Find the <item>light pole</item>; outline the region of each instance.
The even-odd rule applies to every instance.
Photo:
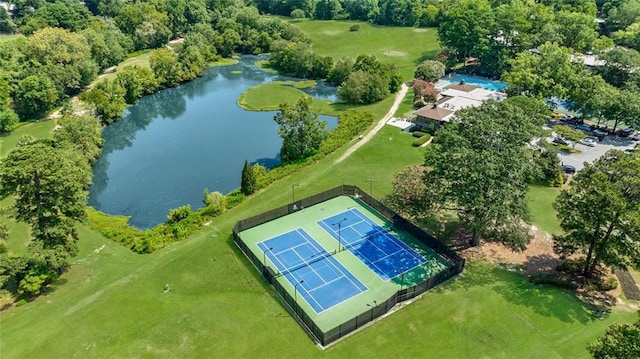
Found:
[[[302,280],[298,282],[294,285],[294,302],[296,308],[297,306],[297,288],[300,284],[304,283],[304,280]],[[297,314],[297,309],[295,308],[294,307],[294,311],[295,309]]]
[[[266,253],[274,249],[272,248],[274,247],[271,247],[269,248],[263,252],[263,271],[264,269],[265,267],[266,269]]]
[[[373,301],[374,305],[372,305],[368,303],[366,305],[371,308],[370,319],[371,322],[373,319],[373,311],[376,306],[377,306],[377,302],[375,300]]]
[[[299,186],[299,184],[293,184],[292,187],[292,200],[293,198],[292,203],[296,202],[295,201],[295,187]]]
[[[338,225],[338,239],[339,245],[338,252],[342,251],[341,250],[341,226],[342,222],[346,221],[347,219],[346,217],[335,223],[331,225]]]

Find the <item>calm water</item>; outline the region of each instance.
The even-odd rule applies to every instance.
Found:
[[[204,189],[226,193],[240,186],[241,172],[245,159],[252,163],[259,162],[269,167],[279,163],[279,150],[282,142],[277,133],[277,126],[273,119],[276,112],[252,112],[242,110],[236,103],[238,97],[246,89],[261,83],[289,79],[264,72],[253,64],[260,57],[246,56],[236,65],[210,68],[203,77],[175,88],[164,90],[144,98],[129,108],[121,120],[104,129],[103,136],[105,143],[102,155],[94,166],[94,181],[89,194],[89,205],[108,214],[131,216],[130,224],[139,228],[148,228],[165,221],[169,210],[189,203],[193,209],[201,207]],[[315,97],[335,100],[336,88],[321,84],[305,91]],[[336,117],[321,116],[333,129],[337,123]]]
[[[465,81],[467,84],[476,86],[495,91],[500,91],[507,87],[507,83],[490,79],[485,77],[468,75],[453,75],[450,77],[448,75],[441,79],[446,82],[439,84],[439,88],[443,88],[453,83],[458,83],[461,81]]]

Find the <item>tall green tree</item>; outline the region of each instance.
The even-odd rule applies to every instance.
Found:
[[[589,345],[588,349],[594,359],[633,359],[640,358],[640,320],[635,323],[627,324],[613,323],[607,330],[604,336],[598,339],[593,343]]]
[[[592,276],[597,267],[602,264],[615,267],[640,266],[640,157],[612,149],[592,164],[586,163],[585,168],[575,175],[569,189],[562,191],[553,205],[565,235],[555,237],[554,247],[557,253],[564,255],[583,254],[585,258],[582,271],[585,276]]]
[[[55,106],[59,98],[59,95],[52,81],[47,76],[34,76],[32,75],[25,78],[19,82],[16,94],[16,110],[22,119],[38,119],[44,115]]]
[[[431,145],[427,147],[425,166],[430,169],[424,176],[425,183],[430,192],[426,209],[448,209],[457,212],[461,220],[472,233],[471,245],[478,245],[481,238],[496,240],[515,250],[523,250],[529,240],[527,221],[528,217],[526,202],[527,183],[533,172],[530,150],[525,146],[538,134],[538,123],[518,107],[508,103],[500,103],[489,101],[479,107],[466,109],[456,112],[460,122],[441,127]]]
[[[0,164],[0,197],[14,196],[15,200],[13,211],[15,218],[30,225],[35,248],[40,248],[39,252],[43,258],[51,257],[55,259],[46,259],[50,269],[59,270],[70,256],[77,252],[75,222],[85,217],[86,192],[91,181],[91,171],[87,161],[76,153],[65,148],[52,147],[51,141],[41,140],[18,145]]]
[[[469,57],[482,57],[482,55],[489,45],[491,32],[494,27],[494,13],[490,4],[487,0],[455,0],[442,15],[438,29],[439,38],[443,46],[454,48],[464,61]]]
[[[242,171],[241,184],[241,192],[246,195],[249,195],[255,192],[257,184],[256,181],[256,177],[253,171],[253,169],[249,164],[248,160],[245,160],[244,166]]]
[[[320,120],[317,113],[313,112],[311,108],[312,99],[308,96],[303,96],[292,106],[288,104],[281,104],[279,112],[275,115],[274,120],[279,126],[278,133],[283,138],[283,143],[280,152],[281,159],[283,163],[288,163],[307,158],[317,153],[323,141],[328,135],[327,125],[325,121]]]
[[[62,147],[66,146],[77,152],[82,154],[88,163],[93,163],[100,154],[103,141],[101,134],[102,128],[98,119],[92,116],[84,116],[70,115],[60,118],[57,122],[59,127],[54,131],[54,143],[58,146]]]
[[[532,97],[545,98],[553,97],[564,98],[568,97],[575,83],[585,70],[582,65],[571,60],[570,52],[567,48],[561,47],[554,43],[546,43],[538,47],[538,52],[534,53],[527,50],[518,54],[516,58],[509,61],[511,69],[502,75],[502,79],[510,84],[507,90],[511,95],[527,95]]]

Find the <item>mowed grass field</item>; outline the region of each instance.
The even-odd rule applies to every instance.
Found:
[[[461,277],[429,292],[412,303],[325,350],[319,350],[278,300],[258,272],[232,243],[231,231],[235,221],[289,203],[293,184],[298,199],[344,183],[357,185],[380,199],[390,193],[393,176],[403,167],[423,162],[424,149],[411,147],[414,138],[392,126],[385,126],[373,139],[341,163],[333,162],[344,152],[344,148],[291,176],[278,181],[211,222],[190,238],[148,255],[137,255],[79,224],[80,252],[69,269],[49,293],[28,304],[0,312],[0,358],[343,358],[347,357],[464,358],[587,358],[586,345],[602,334],[612,322],[635,322],[636,313],[615,310],[603,319],[594,319],[586,307],[571,294],[556,289],[531,285],[522,276],[483,262],[471,261]],[[380,118],[392,104],[390,98],[367,108]],[[537,225],[542,228],[547,206],[539,205]],[[343,42],[337,53],[351,52],[348,42]],[[167,293],[162,292],[166,283],[172,289]],[[419,40],[410,47],[418,49]]]
[[[553,208],[553,203],[559,194],[561,189],[557,188],[531,185],[528,192],[527,199],[532,222],[540,229],[552,234],[561,234],[562,232],[560,225]]]
[[[359,54],[374,55],[383,62],[394,64],[399,71],[405,81],[412,79],[415,68],[419,63],[427,59],[432,59],[440,47],[438,41],[436,28],[423,29],[403,27],[390,27],[380,26],[364,22],[350,21],[324,21],[296,20],[291,23],[299,28],[309,36],[312,42],[315,53],[324,56],[331,56],[336,61],[343,57],[351,57],[355,59]],[[359,31],[348,31],[352,25],[359,25]]]
[[[373,179],[373,195],[380,197],[390,192],[392,174],[406,165],[421,162],[424,150],[411,147],[412,138],[387,125],[373,140],[340,164],[333,164],[341,151],[269,187],[218,218],[192,237],[149,255],[136,255],[80,225],[81,252],[70,269],[50,293],[27,305],[0,312],[0,349],[4,358],[46,357],[51,358],[87,357],[159,358],[174,357],[197,358],[305,358],[390,357],[402,353],[402,357],[535,358],[542,354],[550,358],[578,358],[587,356],[586,345],[602,334],[613,321],[631,322],[636,319],[636,313],[616,311],[602,320],[593,319],[585,306],[572,295],[556,289],[530,285],[521,276],[482,262],[470,262],[462,277],[426,294],[422,298],[325,350],[319,350],[282,306],[257,272],[231,242],[231,228],[237,220],[286,203],[291,199],[291,185],[296,184],[296,196],[302,197],[341,183],[352,183],[368,189],[366,180]],[[170,284],[171,291],[163,293],[164,284]]]

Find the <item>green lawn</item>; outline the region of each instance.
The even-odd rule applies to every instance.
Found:
[[[415,116],[411,113],[415,110],[413,107],[413,100],[414,96],[413,94],[413,90],[410,89],[406,94],[394,115],[394,117],[401,118],[406,118],[410,119]]]
[[[297,173],[272,185],[215,220],[194,236],[150,255],[137,255],[81,226],[81,253],[53,291],[32,303],[0,313],[2,332],[0,343],[4,357],[44,357],[53,358],[82,357],[134,357],[307,358],[388,357],[401,353],[405,357],[467,357],[518,358],[537,357],[542,353],[551,358],[586,357],[585,345],[600,335],[612,321],[630,322],[636,319],[635,313],[614,312],[604,320],[592,320],[587,310],[574,296],[558,290],[530,285],[519,274],[507,272],[480,262],[471,262],[462,278],[428,293],[412,304],[324,351],[319,350],[285,310],[257,272],[231,243],[231,228],[237,220],[286,203],[291,199],[291,185],[296,184],[296,196],[302,197],[341,183],[352,183],[367,189],[371,179],[373,194],[378,198],[390,192],[392,174],[402,167],[422,161],[423,149],[408,146],[414,138],[386,125],[372,140],[342,163],[333,164],[342,150]],[[164,284],[170,284],[171,292],[162,294]]]
[[[528,191],[527,200],[532,221],[539,229],[554,234],[560,234],[562,231],[552,205],[561,190],[557,188],[538,186],[531,185]]]
[[[51,138],[55,124],[55,120],[46,120],[46,121],[23,123],[20,124],[20,126],[10,133],[0,135],[0,158],[4,158],[14,148],[17,143],[23,136],[28,135],[38,138]]]
[[[311,38],[314,50],[318,55],[334,57],[334,61],[346,56],[354,58],[361,54],[374,55],[383,62],[392,63],[398,68],[404,80],[409,80],[413,78],[413,73],[417,65],[424,60],[433,58],[439,48],[436,28],[426,29],[379,26],[364,22],[350,21],[334,21],[296,20],[291,22]],[[360,26],[360,30],[356,32],[349,31],[349,27],[356,24]]]
[[[237,101],[239,106],[246,110],[255,111],[269,111],[278,110],[280,104],[286,103],[292,105],[300,98],[306,94],[299,89],[285,84],[277,84],[267,83],[255,86],[248,89],[241,94]],[[312,109],[319,113],[330,115],[337,115],[336,108],[329,100],[321,100],[313,98]]]
[[[286,204],[291,200],[293,184],[298,199],[344,183],[358,185],[379,199],[390,193],[393,176],[403,167],[423,162],[424,149],[411,147],[414,138],[392,126],[385,126],[373,139],[341,163],[334,163],[346,147],[273,184],[213,221],[188,239],[148,255],[137,255],[83,226],[79,226],[80,254],[50,293],[26,305],[0,312],[0,350],[3,358],[137,357],[154,358],[180,357],[197,358],[271,358],[419,357],[498,358],[580,358],[588,356],[585,346],[603,333],[613,321],[632,322],[638,317],[635,313],[615,311],[603,320],[594,320],[584,305],[571,294],[559,290],[528,284],[521,276],[481,262],[470,261],[462,277],[427,293],[410,305],[323,351],[317,348],[296,322],[289,315],[258,273],[231,242],[231,229],[237,220]],[[435,31],[416,32],[412,29],[384,28],[362,23],[360,32],[348,33],[351,22],[302,22],[296,23],[314,39],[314,48],[323,55],[356,56],[360,53],[372,53],[396,62],[407,79],[420,59],[431,56],[436,48]],[[528,196],[534,221],[540,228],[551,231],[558,229],[550,204],[557,194],[555,189],[532,187]],[[23,133],[50,137],[53,121],[24,126]],[[380,119],[394,99],[363,107]],[[2,138],[2,157],[16,144],[13,135]],[[13,231],[12,236],[27,236],[25,228]],[[169,293],[162,293],[165,283],[171,286]],[[22,242],[16,241],[16,254]]]

